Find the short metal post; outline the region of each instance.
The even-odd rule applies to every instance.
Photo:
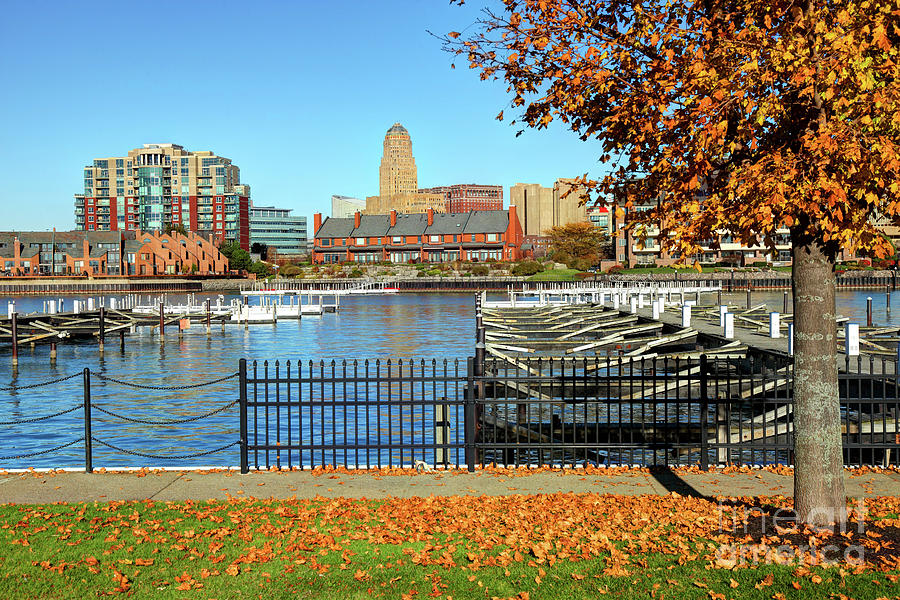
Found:
[[[84,368],[83,373],[83,394],[84,416],[84,436],[85,458],[85,473],[93,473],[92,454],[92,440],[91,417],[91,401],[90,372],[90,368]]]
[[[240,448],[240,471],[243,475],[249,472],[248,457],[248,444],[247,417],[248,413],[247,374],[247,361],[243,357],[239,362],[239,424],[240,440],[239,444]]]
[[[720,288],[717,292],[717,305],[721,306],[722,304],[722,292]]]
[[[746,295],[746,308],[749,309],[751,308],[752,300],[752,291],[751,286],[748,281],[748,285]]]
[[[705,471],[708,470],[708,455],[709,451],[708,442],[708,405],[709,401],[708,394],[708,373],[707,375],[708,360],[706,354],[701,354],[699,367],[700,371],[699,375],[700,379],[700,453],[700,469]]]
[[[891,293],[890,288],[886,288],[886,312],[889,314],[891,311]]]
[[[783,307],[782,314],[789,314],[788,307],[788,292],[786,291],[784,292],[783,293]]]
[[[161,342],[164,338],[165,334],[165,324],[164,319],[165,311],[164,309],[165,305],[161,300],[159,307],[159,330]]]
[[[435,465],[442,465],[447,468],[448,462],[448,454],[447,449],[443,447],[447,442],[449,438],[449,414],[450,412],[448,403],[435,404],[435,420],[434,427],[435,443],[436,447],[435,452]],[[446,398],[441,397],[441,401],[446,402]]]
[[[477,393],[475,379],[476,364],[478,363],[477,358],[467,358],[467,381],[465,399],[465,449],[466,461],[468,472],[474,472],[477,461],[476,436],[476,409],[475,411]]]
[[[11,315],[11,331],[12,353],[12,364],[13,368],[16,368],[18,364],[18,342],[17,323],[18,313],[14,311]]]
[[[208,337],[211,333],[211,303],[210,299],[207,299],[205,304],[206,306],[206,331]]]
[[[50,343],[50,358],[51,364],[56,362],[57,358],[57,341],[56,343],[55,341]]]
[[[99,310],[99,320],[98,343],[99,343],[98,348],[101,355],[104,353],[105,331],[105,308],[101,306]]]
[[[873,327],[872,308],[872,297],[867,297],[866,302],[866,319],[867,327]]]

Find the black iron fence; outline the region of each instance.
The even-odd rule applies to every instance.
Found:
[[[27,466],[9,462],[83,446],[85,470],[94,468],[94,448],[154,461],[213,455],[232,457],[225,464],[239,462],[242,472],[254,469],[342,466],[350,468],[413,467],[477,468],[486,464],[575,466],[584,465],[698,466],[792,464],[793,428],[792,363],[780,355],[701,354],[695,351],[671,358],[645,357],[538,358],[521,356],[460,361],[413,360],[249,363],[241,359],[238,372],[212,381],[177,387],[138,385],[86,370],[63,378],[14,389],[54,385],[81,377],[83,397],[58,411],[0,423],[5,426],[34,427],[36,436],[53,428],[54,419],[82,418],[85,434],[36,448],[29,442],[27,452],[7,447],[0,458],[2,466]],[[840,409],[845,465],[900,466],[900,379],[897,361],[868,356],[842,359],[839,373]],[[90,399],[92,380],[154,394],[237,381],[234,395],[202,413],[181,412],[176,418],[113,409]],[[139,436],[152,437],[155,426],[183,432],[206,418],[222,420],[230,433],[191,453],[151,453],[110,438],[112,422],[133,427]],[[103,426],[99,437],[95,425],[99,417]]]

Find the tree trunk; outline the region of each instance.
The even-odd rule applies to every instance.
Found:
[[[792,231],[793,249],[792,277],[794,320],[794,368],[793,387],[794,409],[794,506],[798,521],[816,526],[843,524],[846,520],[846,502],[843,477],[843,461],[838,380],[835,311],[835,252],[826,249],[804,231]]]

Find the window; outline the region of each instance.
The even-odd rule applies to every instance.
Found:
[[[358,237],[355,241],[356,245],[365,245],[366,241],[366,238],[362,238]]]
[[[322,238],[319,243],[323,246],[330,246],[333,244],[332,243],[331,239],[326,238]]]
[[[429,242],[432,243],[440,243],[441,239],[442,238],[438,235],[433,235],[429,236]]]
[[[488,242],[495,242],[499,241],[499,234],[497,233],[489,233],[486,238]]]
[[[402,237],[400,236],[393,236],[392,239],[392,244],[402,244]]]
[[[476,234],[471,234],[471,241],[474,242],[476,241]]]

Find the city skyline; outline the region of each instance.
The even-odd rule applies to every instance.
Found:
[[[252,184],[254,204],[292,209],[300,217],[328,211],[332,194],[363,198],[377,193],[384,132],[395,122],[403,123],[414,139],[419,184],[427,188],[469,181],[510,187],[520,182],[550,184],[558,178],[603,173],[597,144],[583,142],[560,126],[516,136],[517,127],[494,119],[510,103],[502,81],[486,86],[466,64],[441,50],[439,40],[429,34],[465,29],[478,16],[478,6],[448,7],[443,3],[387,2],[374,6],[339,1],[328,6],[275,4],[259,7],[232,4],[212,13],[197,6],[172,4],[171,19],[139,20],[133,7],[109,3],[94,4],[92,10],[62,4],[38,18],[36,6],[10,5],[2,26],[3,73],[9,87],[0,104],[7,117],[0,144],[0,171],[6,183],[1,194],[5,229],[73,229],[72,194],[82,187],[82,168],[94,158],[153,143],[175,143],[191,149],[212,149],[240,164],[242,179]],[[195,45],[192,15],[201,13],[210,30],[223,34],[215,45]],[[136,69],[150,53],[158,69]],[[71,37],[67,32],[96,30],[105,34]],[[134,23],[126,31],[115,24]]]

